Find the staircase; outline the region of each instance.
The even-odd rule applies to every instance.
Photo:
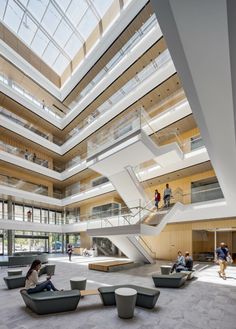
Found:
[[[155,144],[142,128],[142,119],[136,111],[133,115],[125,120],[122,117],[122,122],[112,127],[113,129],[107,133],[102,132],[101,135],[97,135],[95,140],[91,141],[91,145],[88,144],[88,152],[91,149],[87,162],[88,167],[104,176],[108,177],[111,182],[126,204],[130,209],[130,213],[126,215],[121,215],[99,220],[92,223],[88,223],[87,232],[90,236],[103,236],[109,238],[126,256],[132,260],[147,263],[153,263],[155,256],[140,235],[155,235],[160,233],[175,210],[176,206],[172,208],[153,214],[153,203],[149,201],[145,192],[135,173],[133,168],[140,164],[154,159],[159,164],[163,166],[167,165],[171,162],[182,159],[183,154],[178,144],[174,142],[170,144],[162,146]]]

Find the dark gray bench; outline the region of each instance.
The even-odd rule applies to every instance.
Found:
[[[38,275],[40,276],[45,274],[49,276],[49,275],[51,276],[55,274],[55,269],[56,265],[54,264],[47,264],[43,266],[42,266],[39,271]]]
[[[158,273],[153,275],[152,276],[153,280],[155,285],[155,287],[162,287],[177,288],[181,287],[184,284],[187,279],[188,275],[187,275],[184,273],[176,273],[168,275],[162,275]]]
[[[18,275],[16,276],[12,276],[4,277],[4,280],[8,289],[13,289],[23,287],[25,286],[25,282],[26,276],[24,275]]]
[[[23,266],[32,264],[33,261],[37,259],[41,261],[43,263],[47,263],[48,261],[48,254],[44,253],[45,254],[36,254],[14,256],[9,256],[8,259],[8,266]]]
[[[105,287],[101,287],[97,289],[100,293],[101,298],[104,306],[107,306],[116,305],[115,296],[115,291],[116,289],[125,287],[134,289],[137,291],[137,295],[136,306],[139,306],[145,308],[152,309],[155,305],[160,294],[160,290],[153,288],[148,288],[134,285],[130,285],[126,284],[124,285],[120,285]]]
[[[26,290],[22,289],[20,293],[24,301],[26,306],[39,315],[46,314],[62,312],[72,311],[76,309],[80,299],[80,290],[57,291],[48,291],[30,294],[28,294]]]

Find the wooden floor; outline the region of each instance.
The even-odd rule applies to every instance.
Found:
[[[130,261],[109,261],[105,262],[101,262],[91,263],[89,264],[89,268],[90,270],[94,270],[106,272],[109,272],[112,268],[120,266],[124,266],[128,264],[132,264],[134,262]]]

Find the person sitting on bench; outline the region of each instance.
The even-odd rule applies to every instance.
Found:
[[[192,271],[193,267],[193,260],[188,251],[185,252],[185,257],[184,259],[185,265],[180,265],[176,267],[176,272],[187,271]]]
[[[174,269],[175,271],[178,266],[185,266],[185,260],[184,256],[183,256],[181,251],[179,250],[177,255],[177,259],[175,263],[173,265],[171,269],[170,273],[173,273]]]
[[[53,284],[50,279],[51,279],[51,276],[48,276],[45,282],[39,282],[38,275],[41,265],[41,261],[39,260],[34,260],[28,272],[27,273],[25,283],[25,290],[26,288],[28,294],[39,292],[46,290],[49,291],[53,290],[54,291],[58,291],[58,290]]]

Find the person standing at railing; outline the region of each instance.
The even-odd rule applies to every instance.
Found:
[[[37,158],[36,154],[34,152],[32,159],[32,160],[35,164],[36,161],[36,157]]]
[[[27,221],[30,222],[31,222],[32,214],[33,213],[29,210],[27,213]]]
[[[170,199],[172,195],[172,191],[170,187],[169,188],[169,184],[166,184],[166,187],[164,191],[164,198],[163,196],[164,202],[164,207],[169,207],[170,205]]]
[[[26,160],[30,160],[29,159],[30,154],[27,149],[26,150],[24,156]]]
[[[157,189],[156,188],[154,196],[155,206],[158,211],[158,207],[161,197],[161,196]]]

